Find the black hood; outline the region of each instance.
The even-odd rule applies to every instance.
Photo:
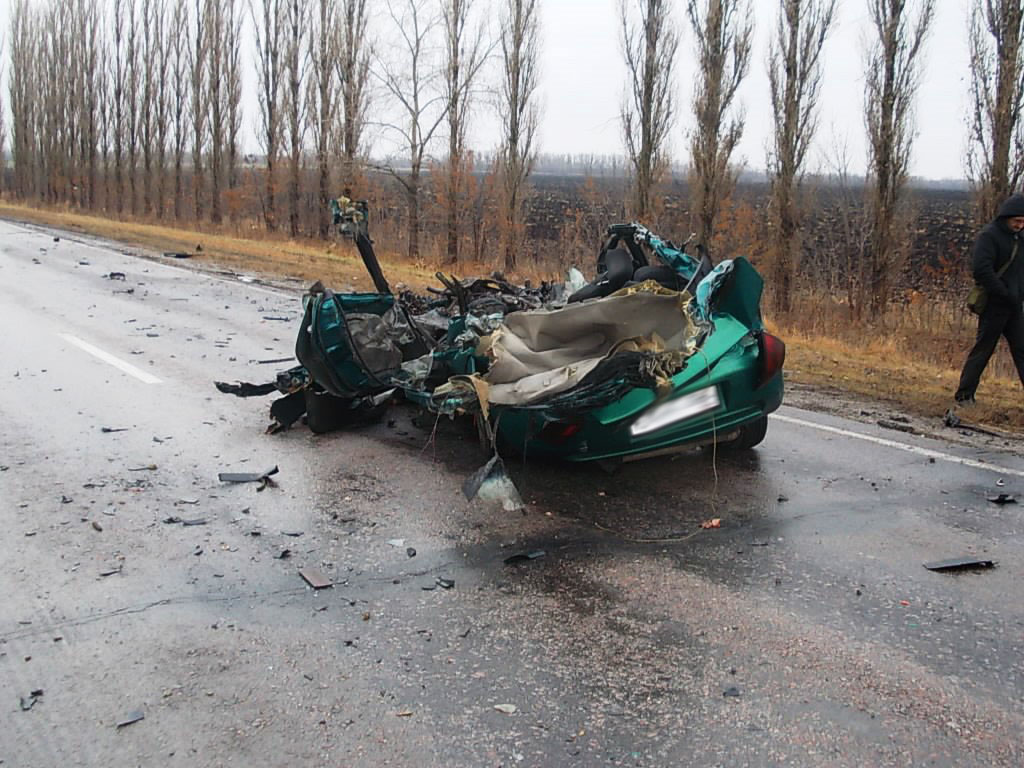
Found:
[[[1024,217],[1024,194],[1015,194],[1005,200],[1000,207],[996,217],[998,219],[1002,219],[1010,217]]]

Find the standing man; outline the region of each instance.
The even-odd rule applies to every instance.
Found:
[[[1024,379],[1024,282],[1024,194],[1014,194],[1002,204],[995,219],[978,234],[974,245],[972,269],[975,282],[984,288],[987,294],[987,301],[979,316],[976,340],[966,359],[955,396],[956,404],[973,404],[980,378],[1001,336],[1005,336],[1023,386]]]

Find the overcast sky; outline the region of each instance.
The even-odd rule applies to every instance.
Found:
[[[621,153],[622,142],[618,114],[626,75],[620,49],[616,0],[541,0],[544,10],[543,35],[543,97],[542,146],[545,152]],[[916,138],[911,167],[912,174],[926,178],[962,178],[966,135],[964,113],[967,102],[968,71],[967,46],[968,0],[937,0],[934,26],[926,45],[922,84],[917,100]],[[863,170],[865,163],[863,107],[864,38],[869,30],[866,0],[838,0],[838,15],[823,55],[825,69],[817,140],[810,164],[827,170],[838,145],[847,145],[852,170]],[[763,169],[771,127],[771,117],[766,66],[768,39],[777,15],[778,0],[753,0],[755,35],[750,72],[738,95],[746,113],[746,129],[738,151],[751,169]],[[677,0],[676,17],[682,36],[677,62],[678,129],[674,135],[674,157],[685,162],[686,132],[692,125],[691,102],[696,67],[693,54],[694,39],[685,17],[683,0]]]
[[[622,142],[619,118],[625,79],[616,0],[540,0],[542,10],[541,99],[541,153],[622,154]],[[967,44],[968,0],[937,0],[935,21],[925,49],[922,85],[916,101],[916,138],[911,166],[912,175],[933,179],[962,178],[968,79]],[[836,146],[846,146],[852,172],[863,171],[865,164],[863,105],[864,40],[868,32],[866,0],[838,0],[838,15],[824,53],[825,74],[821,100],[820,127],[808,170],[830,170]],[[766,68],[768,38],[777,14],[777,0],[752,0],[755,35],[750,72],[738,95],[746,114],[746,128],[738,154],[750,169],[763,169],[771,125]],[[692,34],[685,20],[684,0],[676,0],[676,22],[682,33],[676,68],[677,128],[672,135],[674,160],[686,163],[686,135],[692,124],[690,107],[695,70]],[[468,140],[475,149],[493,149],[498,137],[490,108],[478,109]],[[246,82],[245,150],[254,152],[255,82]],[[0,0],[0,37],[9,38],[10,0]],[[370,3],[375,25],[383,21],[383,1]],[[385,144],[378,138],[378,153]],[[5,52],[4,70],[10,66]]]

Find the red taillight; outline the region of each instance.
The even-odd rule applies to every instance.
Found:
[[[537,435],[538,438],[553,445],[560,445],[565,443],[582,429],[583,425],[582,420],[569,422],[561,421],[548,422]]]
[[[762,332],[759,337],[759,366],[757,387],[760,387],[766,383],[782,369],[785,359],[785,343],[779,338],[767,332]]]

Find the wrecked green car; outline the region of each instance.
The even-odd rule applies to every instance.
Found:
[[[742,257],[714,265],[698,246],[696,257],[636,223],[611,226],[598,256],[598,276],[588,285],[576,269],[567,283],[515,286],[499,276],[462,281],[437,273],[443,287],[426,296],[391,291],[367,237],[356,236],[356,244],[376,287],[376,292],[335,294],[317,282],[304,297],[304,316],[295,347],[299,366],[282,373],[271,387],[287,394],[271,406],[272,432],[304,418],[314,431],[326,431],[377,419],[397,396],[435,414],[475,419],[483,443],[510,455],[579,461],[641,458],[712,442],[724,447],[751,448],[765,439],[768,414],[781,405],[785,343],[764,330],[759,307],[763,283],[755,269]],[[223,391],[241,394],[237,385],[217,384]]]

